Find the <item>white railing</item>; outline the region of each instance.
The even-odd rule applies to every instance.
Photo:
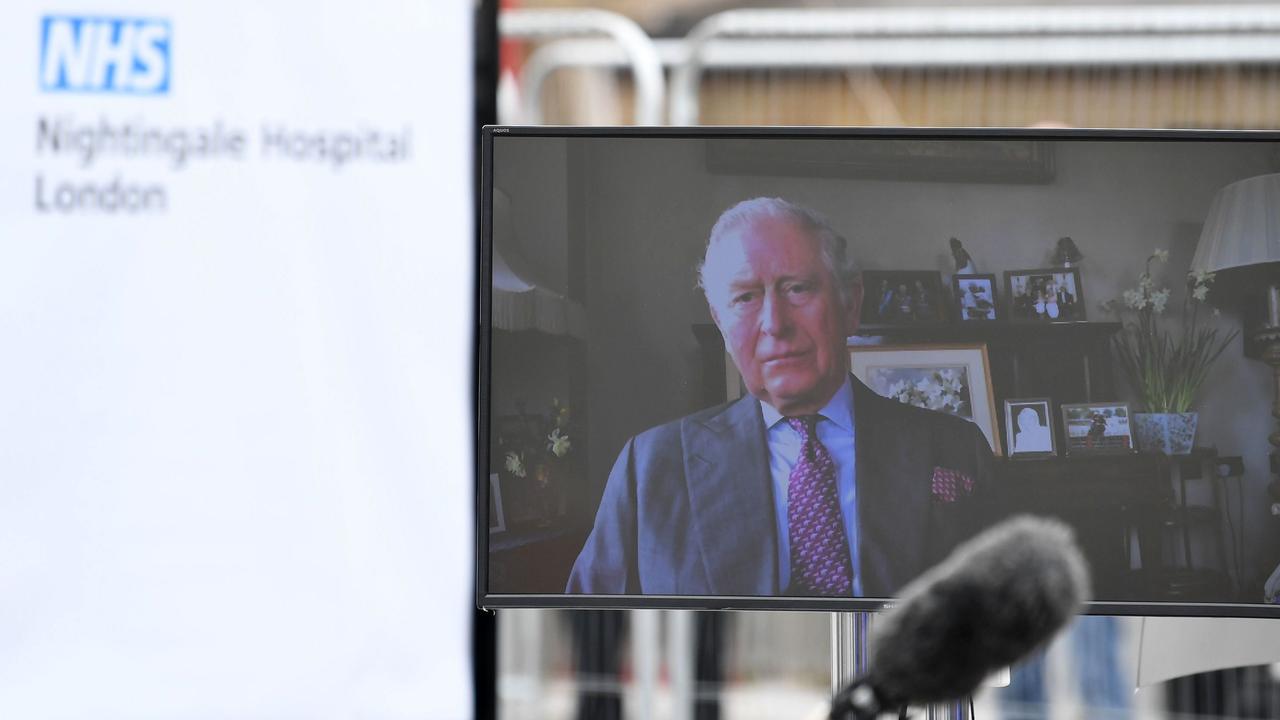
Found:
[[[706,70],[731,69],[1009,67],[1061,67],[1280,64],[1280,5],[1205,5],[1177,6],[1084,6],[732,10],[706,17],[683,39],[651,41],[634,23],[608,13],[589,22],[575,16],[587,11],[504,11],[500,27],[507,37],[559,38],[535,51],[524,67],[524,97],[530,122],[541,121],[541,88],[549,76],[567,67],[631,68],[636,80],[638,123],[661,124],[663,67],[671,71],[670,122],[679,126],[699,123],[701,80]],[[581,35],[611,34],[609,42],[581,39]],[[617,27],[617,32],[601,30],[605,23]]]
[[[499,32],[505,38],[544,39],[605,35],[623,52],[635,78],[635,123],[639,125],[662,125],[665,84],[662,66],[651,40],[635,22],[619,14],[600,10],[577,10],[540,9],[503,11],[499,17]],[[534,72],[530,74],[522,95],[526,104],[526,122],[537,125],[541,122],[541,84],[549,74],[549,70],[538,70],[537,65],[546,63],[535,53],[529,64],[534,66]]]

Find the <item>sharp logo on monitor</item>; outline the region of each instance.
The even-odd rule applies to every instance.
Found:
[[[41,89],[46,92],[81,92],[156,95],[168,94],[170,88],[171,28],[168,19],[52,15],[41,18],[41,32],[39,80]]]

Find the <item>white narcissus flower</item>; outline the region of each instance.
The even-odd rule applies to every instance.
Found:
[[[935,391],[931,393],[926,402],[927,409],[937,410],[944,409],[949,403],[949,399],[941,387],[936,387]]]
[[[930,379],[922,379],[916,383],[915,390],[915,394],[918,399],[918,403],[926,407],[930,407],[934,402],[940,387]]]
[[[1156,248],[1153,253],[1154,258],[1162,262],[1167,262],[1169,258],[1169,253],[1166,249]]]
[[[1132,289],[1124,291],[1123,295],[1125,304],[1129,307],[1135,310],[1141,310],[1145,308],[1147,304],[1147,298],[1141,291]]]
[[[1212,282],[1214,278],[1214,273],[1204,270],[1195,270],[1189,273],[1189,274],[1193,281],[1197,285],[1206,285]]]
[[[902,393],[897,397],[900,401],[927,409],[938,410],[958,409],[960,396],[963,386],[958,372],[948,369],[934,371],[930,375],[902,388]]]
[[[931,391],[939,391],[946,385],[946,378],[945,371],[937,371],[929,377],[922,381],[922,383],[927,385]]]
[[[1205,285],[1197,285],[1193,290],[1192,294],[1194,298],[1199,301],[1204,301],[1206,300],[1209,288]]]
[[[505,459],[505,467],[507,471],[518,477],[522,478],[526,477],[526,472],[521,458],[519,454],[515,452],[507,452]]]
[[[964,383],[961,374],[954,370],[949,370],[944,372],[944,377],[948,391],[957,397],[964,391]]]
[[[553,453],[556,457],[563,458],[571,449],[571,443],[569,437],[560,433],[560,428],[552,429],[552,431],[548,437],[548,450]]]
[[[1154,312],[1158,314],[1164,311],[1168,301],[1170,293],[1169,289],[1165,288],[1158,291],[1153,292],[1151,296],[1151,302]]]

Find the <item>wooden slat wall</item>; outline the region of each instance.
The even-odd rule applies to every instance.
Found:
[[[790,70],[717,71],[705,74],[702,86],[702,124],[778,125],[1028,126],[1040,123],[1085,127],[1280,129],[1280,66],[1237,65],[1233,66],[1090,67],[1021,68]],[[547,124],[627,124],[632,117],[631,85],[625,74],[593,70],[574,70],[558,72],[544,88]]]

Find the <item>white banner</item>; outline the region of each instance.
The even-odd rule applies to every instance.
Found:
[[[472,259],[471,3],[464,2],[259,2],[178,3],[99,0],[19,2],[0,8],[0,326],[0,718],[467,717],[471,714],[469,624],[472,552],[471,405]]]

